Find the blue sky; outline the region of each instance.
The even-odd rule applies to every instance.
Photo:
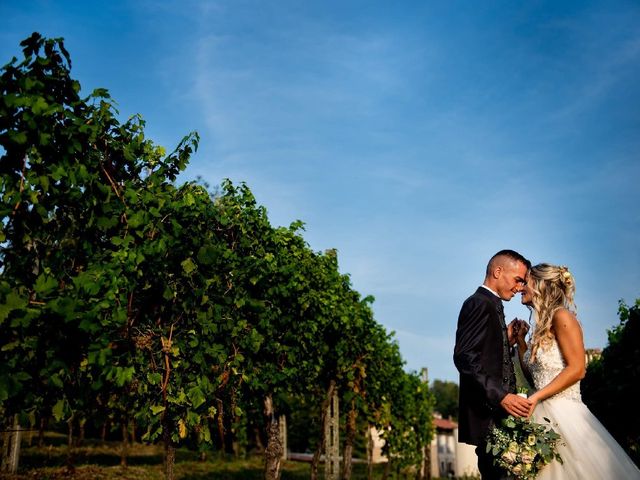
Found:
[[[482,281],[487,258],[502,248],[515,248],[536,263],[544,261],[568,265],[576,276],[578,313],[588,347],[605,347],[608,329],[617,324],[617,300],[631,302],[640,295],[640,11],[638,2],[552,1],[315,1],[115,1],[107,2],[37,1],[1,2],[0,62],[20,53],[19,42],[35,30],[48,37],[63,37],[73,60],[73,73],[87,94],[96,87],[106,87],[117,102],[123,119],[138,112],[147,120],[147,136],[170,150],[188,131],[199,131],[202,143],[182,179],[202,177],[214,186],[224,178],[247,182],[275,225],[286,225],[299,218],[306,223],[305,237],[315,251],[337,247],[342,271],[350,274],[355,290],[375,296],[375,318],[395,333],[408,369],[429,368],[429,378],[458,381],[452,357],[457,316],[461,303]],[[529,316],[517,297],[505,306],[507,318]]]

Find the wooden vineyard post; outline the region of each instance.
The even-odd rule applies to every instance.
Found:
[[[338,480],[339,476],[339,403],[337,389],[334,390],[329,403],[325,426],[325,480]]]

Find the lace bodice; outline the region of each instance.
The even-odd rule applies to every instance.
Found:
[[[538,347],[534,361],[530,363],[530,348],[526,351],[525,358],[534,380],[534,386],[538,391],[552,381],[566,365],[557,343],[554,338],[548,345]],[[572,400],[581,401],[580,382],[578,382],[549,398],[564,398]]]

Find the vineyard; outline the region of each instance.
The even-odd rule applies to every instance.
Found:
[[[337,251],[314,252],[305,240],[302,221],[280,228],[270,225],[266,208],[257,203],[248,185],[224,181],[212,190],[202,182],[176,182],[199,145],[198,133],[188,133],[170,154],[145,137],[143,118],[135,116],[122,123],[107,90],[101,88],[82,98],[80,83],[71,77],[71,59],[61,39],[46,39],[35,33],[21,43],[24,59],[13,59],[2,68],[0,83],[0,216],[0,411],[5,431],[19,425],[40,431],[50,424],[67,425],[70,449],[83,430],[118,429],[124,444],[122,460],[126,464],[126,445],[132,435],[147,445],[162,445],[164,478],[174,479],[177,448],[197,452],[207,449],[238,455],[257,447],[264,455],[262,478],[275,479],[282,475],[281,419],[307,413],[300,436],[314,454],[308,476],[318,478],[331,399],[339,399],[343,478],[349,478],[354,449],[372,426],[383,434],[385,456],[399,469],[412,466],[417,472],[424,468],[424,452],[432,437],[432,395],[417,373],[406,373],[396,340],[373,316],[372,298],[355,291],[348,275],[340,272]]]

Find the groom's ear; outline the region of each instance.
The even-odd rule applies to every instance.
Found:
[[[492,276],[497,279],[500,278],[501,275],[503,271],[503,267],[499,265],[494,268],[492,272]]]

